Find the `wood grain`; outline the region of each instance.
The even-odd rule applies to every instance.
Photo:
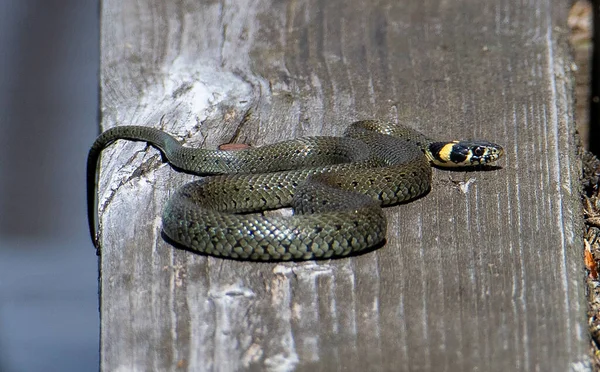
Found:
[[[585,370],[588,364],[582,263],[581,212],[578,181],[580,164],[576,156],[570,64],[564,26],[568,4],[542,0],[521,1],[439,0],[256,0],[214,1],[104,0],[101,9],[101,99],[102,129],[130,123],[165,129],[190,145],[211,148],[230,142],[259,145],[305,135],[339,135],[353,119],[380,118],[402,122],[438,137],[487,139],[504,145],[507,153],[498,170],[482,172],[435,171],[432,192],[417,202],[385,209],[389,220],[388,244],[375,252],[347,259],[300,263],[245,263],[206,257],[173,248],[160,237],[160,214],[171,192],[194,177],[171,170],[156,150],[141,143],[120,141],[104,152],[99,194],[102,229],[100,263],[101,317],[101,369],[107,371],[141,370],[232,371],[236,370],[303,371],[365,370],[424,371],[547,371]]]

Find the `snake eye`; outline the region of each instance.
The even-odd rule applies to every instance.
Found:
[[[473,153],[476,156],[480,157],[484,155],[485,151],[483,147],[477,146],[479,147],[474,148]]]

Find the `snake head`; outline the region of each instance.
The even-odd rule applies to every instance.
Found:
[[[503,155],[504,151],[503,147],[494,143],[483,141],[453,141],[449,142],[437,142],[431,143],[426,154],[430,161],[434,164],[441,167],[468,167],[487,164],[491,163],[497,160]]]

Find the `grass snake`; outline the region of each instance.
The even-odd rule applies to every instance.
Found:
[[[409,201],[426,193],[430,189],[432,171],[430,163],[440,167],[466,167],[487,164],[496,160],[504,153],[501,146],[485,141],[435,141],[408,127],[377,120],[364,120],[350,124],[343,137],[305,137],[263,146],[234,151],[211,150],[185,147],[175,138],[161,130],[142,126],[118,126],[101,133],[90,149],[87,165],[88,220],[92,238],[97,245],[98,216],[97,199],[98,162],[102,150],[116,140],[122,139],[146,142],[158,148],[171,165],[185,172],[210,176],[187,184],[174,192],[163,211],[161,228],[168,239],[190,250],[214,256],[260,261],[299,260],[340,257],[382,244],[386,236],[386,220],[381,207]],[[255,212],[292,206],[294,210],[294,216],[266,216]]]

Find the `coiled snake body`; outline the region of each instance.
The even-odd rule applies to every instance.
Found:
[[[501,146],[485,141],[463,141],[441,142],[432,140],[412,129],[376,120],[365,120],[351,124],[343,137],[306,137],[238,151],[227,151],[187,148],[169,134],[153,128],[138,126],[121,126],[112,128],[98,136],[89,153],[87,176],[88,214],[92,239],[97,242],[97,194],[98,162],[101,151],[115,140],[124,139],[147,142],[159,149],[171,165],[182,170],[201,175],[225,174],[208,177],[186,184],[173,194],[162,213],[163,231],[169,239],[191,250],[210,255],[249,260],[299,260],[345,256],[380,244],[386,237],[386,222],[381,207],[411,200],[428,192],[431,180],[431,163],[444,167],[482,165],[496,160],[504,153]],[[261,211],[289,206],[294,207],[294,215],[288,217],[241,213]]]

